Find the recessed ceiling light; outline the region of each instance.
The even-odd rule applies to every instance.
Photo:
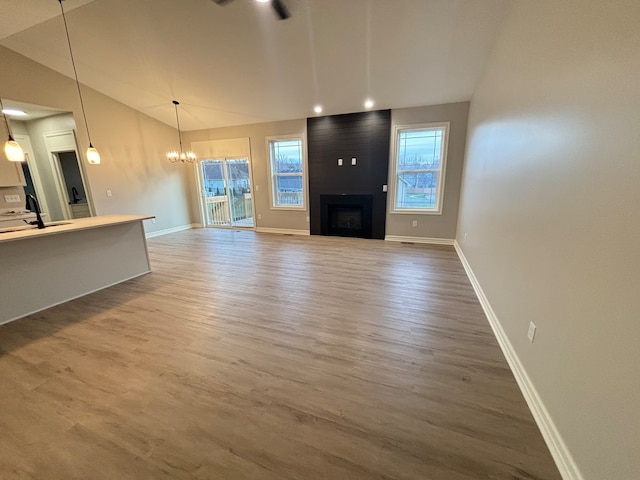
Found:
[[[322,106],[318,105],[317,104],[314,108],[314,112],[318,114],[322,113]]]
[[[27,115],[24,111],[15,109],[5,109],[1,111],[3,114],[17,116],[25,116]]]
[[[369,99],[366,99],[364,103],[365,108],[367,108],[368,109],[373,107],[374,105],[374,104],[373,100]]]
[[[271,0],[256,0],[257,2],[262,3],[266,3],[270,1]]]

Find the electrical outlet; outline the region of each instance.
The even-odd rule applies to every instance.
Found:
[[[19,203],[21,202],[20,195],[4,195],[5,202],[8,203]]]
[[[258,214],[257,218],[258,216],[258,220],[261,220],[262,217],[261,214]]]
[[[255,190],[257,193],[260,189],[260,186],[258,185],[255,186]]]
[[[412,223],[412,227],[416,227],[418,226],[418,222],[417,220],[413,220]]]
[[[106,192],[106,196],[108,197],[112,197],[112,191],[109,189],[107,189]]]
[[[530,323],[528,331],[528,338],[531,343],[535,342],[534,341],[535,336],[537,327],[536,326],[533,322],[530,322]]]

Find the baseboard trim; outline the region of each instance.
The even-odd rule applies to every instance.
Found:
[[[404,236],[386,235],[384,239],[386,241],[402,242],[411,243],[433,244],[442,245],[454,245],[455,240],[453,239],[436,238],[422,237]]]
[[[145,233],[145,237],[148,239],[164,235],[178,232],[186,230],[193,228],[197,228],[194,226],[199,224],[187,224],[189,225],[184,225],[156,231],[147,233]]]
[[[302,235],[307,236],[311,234],[308,230],[288,229],[273,228],[265,227],[256,227],[256,232],[261,233],[283,234],[290,235]]]
[[[541,433],[559,470],[563,480],[585,480],[582,475],[569,450],[555,424],[527,373],[501,324],[463,252],[458,243],[455,239],[453,244],[496,338]]]

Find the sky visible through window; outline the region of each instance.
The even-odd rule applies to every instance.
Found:
[[[303,206],[303,162],[302,141],[298,139],[289,139],[285,140],[276,140],[270,141],[270,149],[273,178],[273,185],[274,195],[273,202],[275,206]]]
[[[423,209],[427,210],[436,208],[438,184],[440,176],[442,145],[444,128],[431,128],[427,129],[401,131],[398,135],[397,171],[396,195],[396,209]]]

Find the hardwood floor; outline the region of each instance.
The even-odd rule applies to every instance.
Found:
[[[197,229],[148,240],[153,273],[0,327],[0,479],[169,479],[272,480],[299,479],[558,480],[559,475],[512,376],[453,248],[334,237],[293,237],[241,231]]]

